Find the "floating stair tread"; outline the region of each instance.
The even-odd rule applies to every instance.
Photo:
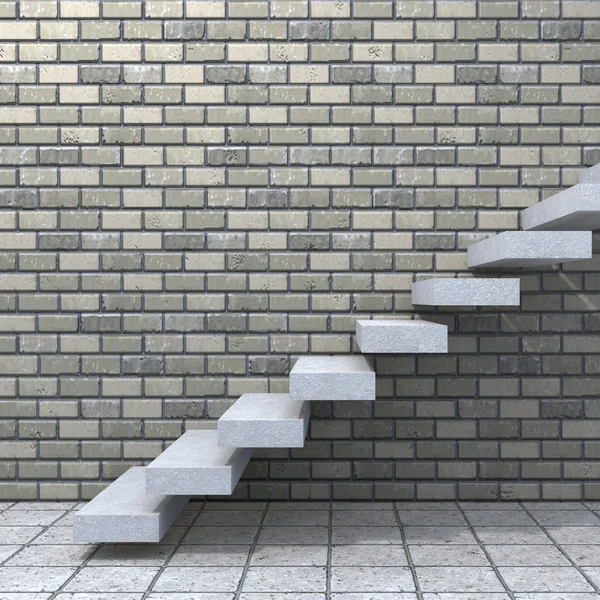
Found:
[[[74,538],[75,542],[97,543],[132,542],[159,542],[189,500],[189,496],[161,495],[145,493],[145,467],[132,467],[87,504],[74,517]]]
[[[361,320],[356,322],[356,340],[362,353],[448,353],[448,329],[446,325],[438,324],[420,320]]]
[[[299,358],[290,374],[290,394],[293,399],[300,400],[375,400],[375,373],[365,357],[352,355],[340,356],[309,356]]]
[[[583,231],[592,231],[600,228],[600,182],[596,184],[578,184],[545,200],[526,209],[521,213],[522,226],[524,230]]]
[[[423,306],[520,306],[520,280],[516,278],[432,278],[412,283],[412,304]]]
[[[600,163],[594,166],[586,169],[580,172],[579,179],[580,184],[600,184]]]
[[[514,231],[501,233],[472,245],[468,249],[468,268],[497,267],[505,268],[510,267],[520,268],[548,266],[563,263],[592,258],[592,233],[587,231]]]
[[[310,413],[310,406],[308,402],[293,400],[289,394],[271,394],[245,393],[222,415],[217,424],[219,447],[256,448],[303,448],[307,430]]]
[[[252,449],[219,448],[217,444],[217,430],[193,430],[185,433],[179,438],[146,468],[146,489],[152,493],[164,493],[168,490],[171,494],[204,495],[231,495],[252,454]]]

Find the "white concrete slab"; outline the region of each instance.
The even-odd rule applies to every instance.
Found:
[[[291,398],[298,400],[332,400],[375,400],[375,373],[365,357],[352,355],[342,356],[308,356],[299,358],[290,374],[289,382]]]
[[[594,166],[586,169],[580,172],[579,178],[579,182],[583,184],[600,184],[600,163]]]
[[[448,329],[446,325],[438,324],[420,320],[362,320],[356,322],[356,341],[362,353],[448,353]]]
[[[145,493],[145,467],[132,467],[81,509],[74,517],[73,537],[76,542],[100,543],[107,542],[159,542],[170,526],[188,502],[190,496],[162,495]]]
[[[421,306],[520,306],[520,280],[516,278],[432,278],[412,283],[412,304]]]
[[[522,211],[521,216],[522,227],[526,230],[536,230],[589,231],[600,229],[600,183],[598,184],[578,184]]]
[[[547,266],[592,258],[592,233],[587,231],[512,231],[500,233],[468,247],[468,268],[498,267],[503,268],[522,268]]]
[[[248,393],[242,395],[221,417],[217,422],[218,442],[219,447],[256,448],[300,448],[304,445],[310,414],[310,406],[308,402],[293,400],[289,394],[270,394]]]
[[[193,430],[185,433],[146,468],[146,490],[150,493],[163,493],[197,495],[231,495],[252,454],[252,449],[219,448],[217,444],[217,430]]]

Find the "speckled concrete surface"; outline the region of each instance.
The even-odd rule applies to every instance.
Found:
[[[4,503],[0,503],[0,600],[440,600],[598,600],[600,596],[600,503],[349,503],[280,503],[190,502],[160,544],[89,545],[73,543],[71,528],[73,517],[81,505],[73,503]]]

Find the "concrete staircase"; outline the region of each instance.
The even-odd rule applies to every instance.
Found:
[[[76,514],[73,537],[79,542],[158,542],[193,495],[231,495],[255,448],[303,448],[310,416],[310,401],[375,401],[375,372],[366,355],[307,356],[299,358],[290,373],[288,394],[243,394],[218,421],[216,430],[192,430],[185,433],[148,466],[131,468]],[[581,173],[579,184],[521,212],[524,231],[500,233],[468,247],[469,268],[532,268],[592,258],[592,230],[600,227],[600,169],[599,165]],[[500,306],[520,306],[520,280],[516,278],[453,278],[435,277],[414,282],[412,290],[412,305],[449,307]],[[448,353],[448,332],[446,326],[421,320],[376,320],[356,321],[356,342],[363,355]]]

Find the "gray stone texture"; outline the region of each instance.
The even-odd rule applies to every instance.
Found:
[[[596,184],[578,184],[543,201],[523,211],[521,215],[521,222],[524,230],[534,230],[592,231],[600,228],[600,183]]]
[[[412,304],[416,306],[506,306],[519,306],[521,302],[520,297],[520,280],[515,278],[431,278],[417,281],[412,284]]]
[[[498,267],[503,268],[540,267],[585,260],[592,258],[592,234],[584,231],[527,231],[525,232],[504,232],[469,246],[468,251],[468,263],[470,268]]]
[[[217,424],[218,434],[218,446],[229,448],[300,448],[304,447],[310,414],[310,405],[306,402],[293,400],[289,394],[258,394],[248,393],[242,395],[219,419]]]
[[[448,329],[446,325],[419,320],[387,320],[379,319],[368,321],[356,321],[356,341],[362,353],[412,354],[431,353],[446,353],[448,349]]]
[[[159,542],[187,503],[190,496],[183,496],[148,494],[144,488],[146,469],[142,467],[132,467],[81,509],[75,516],[73,523],[73,538],[75,542],[82,543],[121,542]]]
[[[235,498],[392,500],[600,499],[597,471],[600,458],[599,396],[600,270],[596,259],[530,270],[512,281],[485,271],[483,288],[468,282],[467,247],[497,232],[519,230],[520,212],[578,183],[599,184],[600,140],[600,3],[594,1],[522,0],[232,1],[54,2],[7,0],[0,9],[0,499],[89,499],[132,465],[147,464],[188,429],[212,426],[243,393],[288,393],[288,372],[299,357],[358,354],[356,320],[420,318],[448,326],[447,355],[373,355],[378,401],[311,403],[312,419],[304,448],[257,451],[235,490]],[[412,281],[448,277],[448,283],[416,283],[414,300],[429,285],[439,291],[411,304]]]
[[[361,356],[340,356],[312,356],[299,358],[290,373],[289,385],[291,397],[296,400],[329,400],[365,400],[370,401],[375,400],[375,372],[367,360]]]
[[[192,430],[185,433],[145,469],[145,485],[146,493],[153,494],[168,493],[182,495],[231,495],[252,454],[253,449],[220,448],[217,443],[217,430]]]

